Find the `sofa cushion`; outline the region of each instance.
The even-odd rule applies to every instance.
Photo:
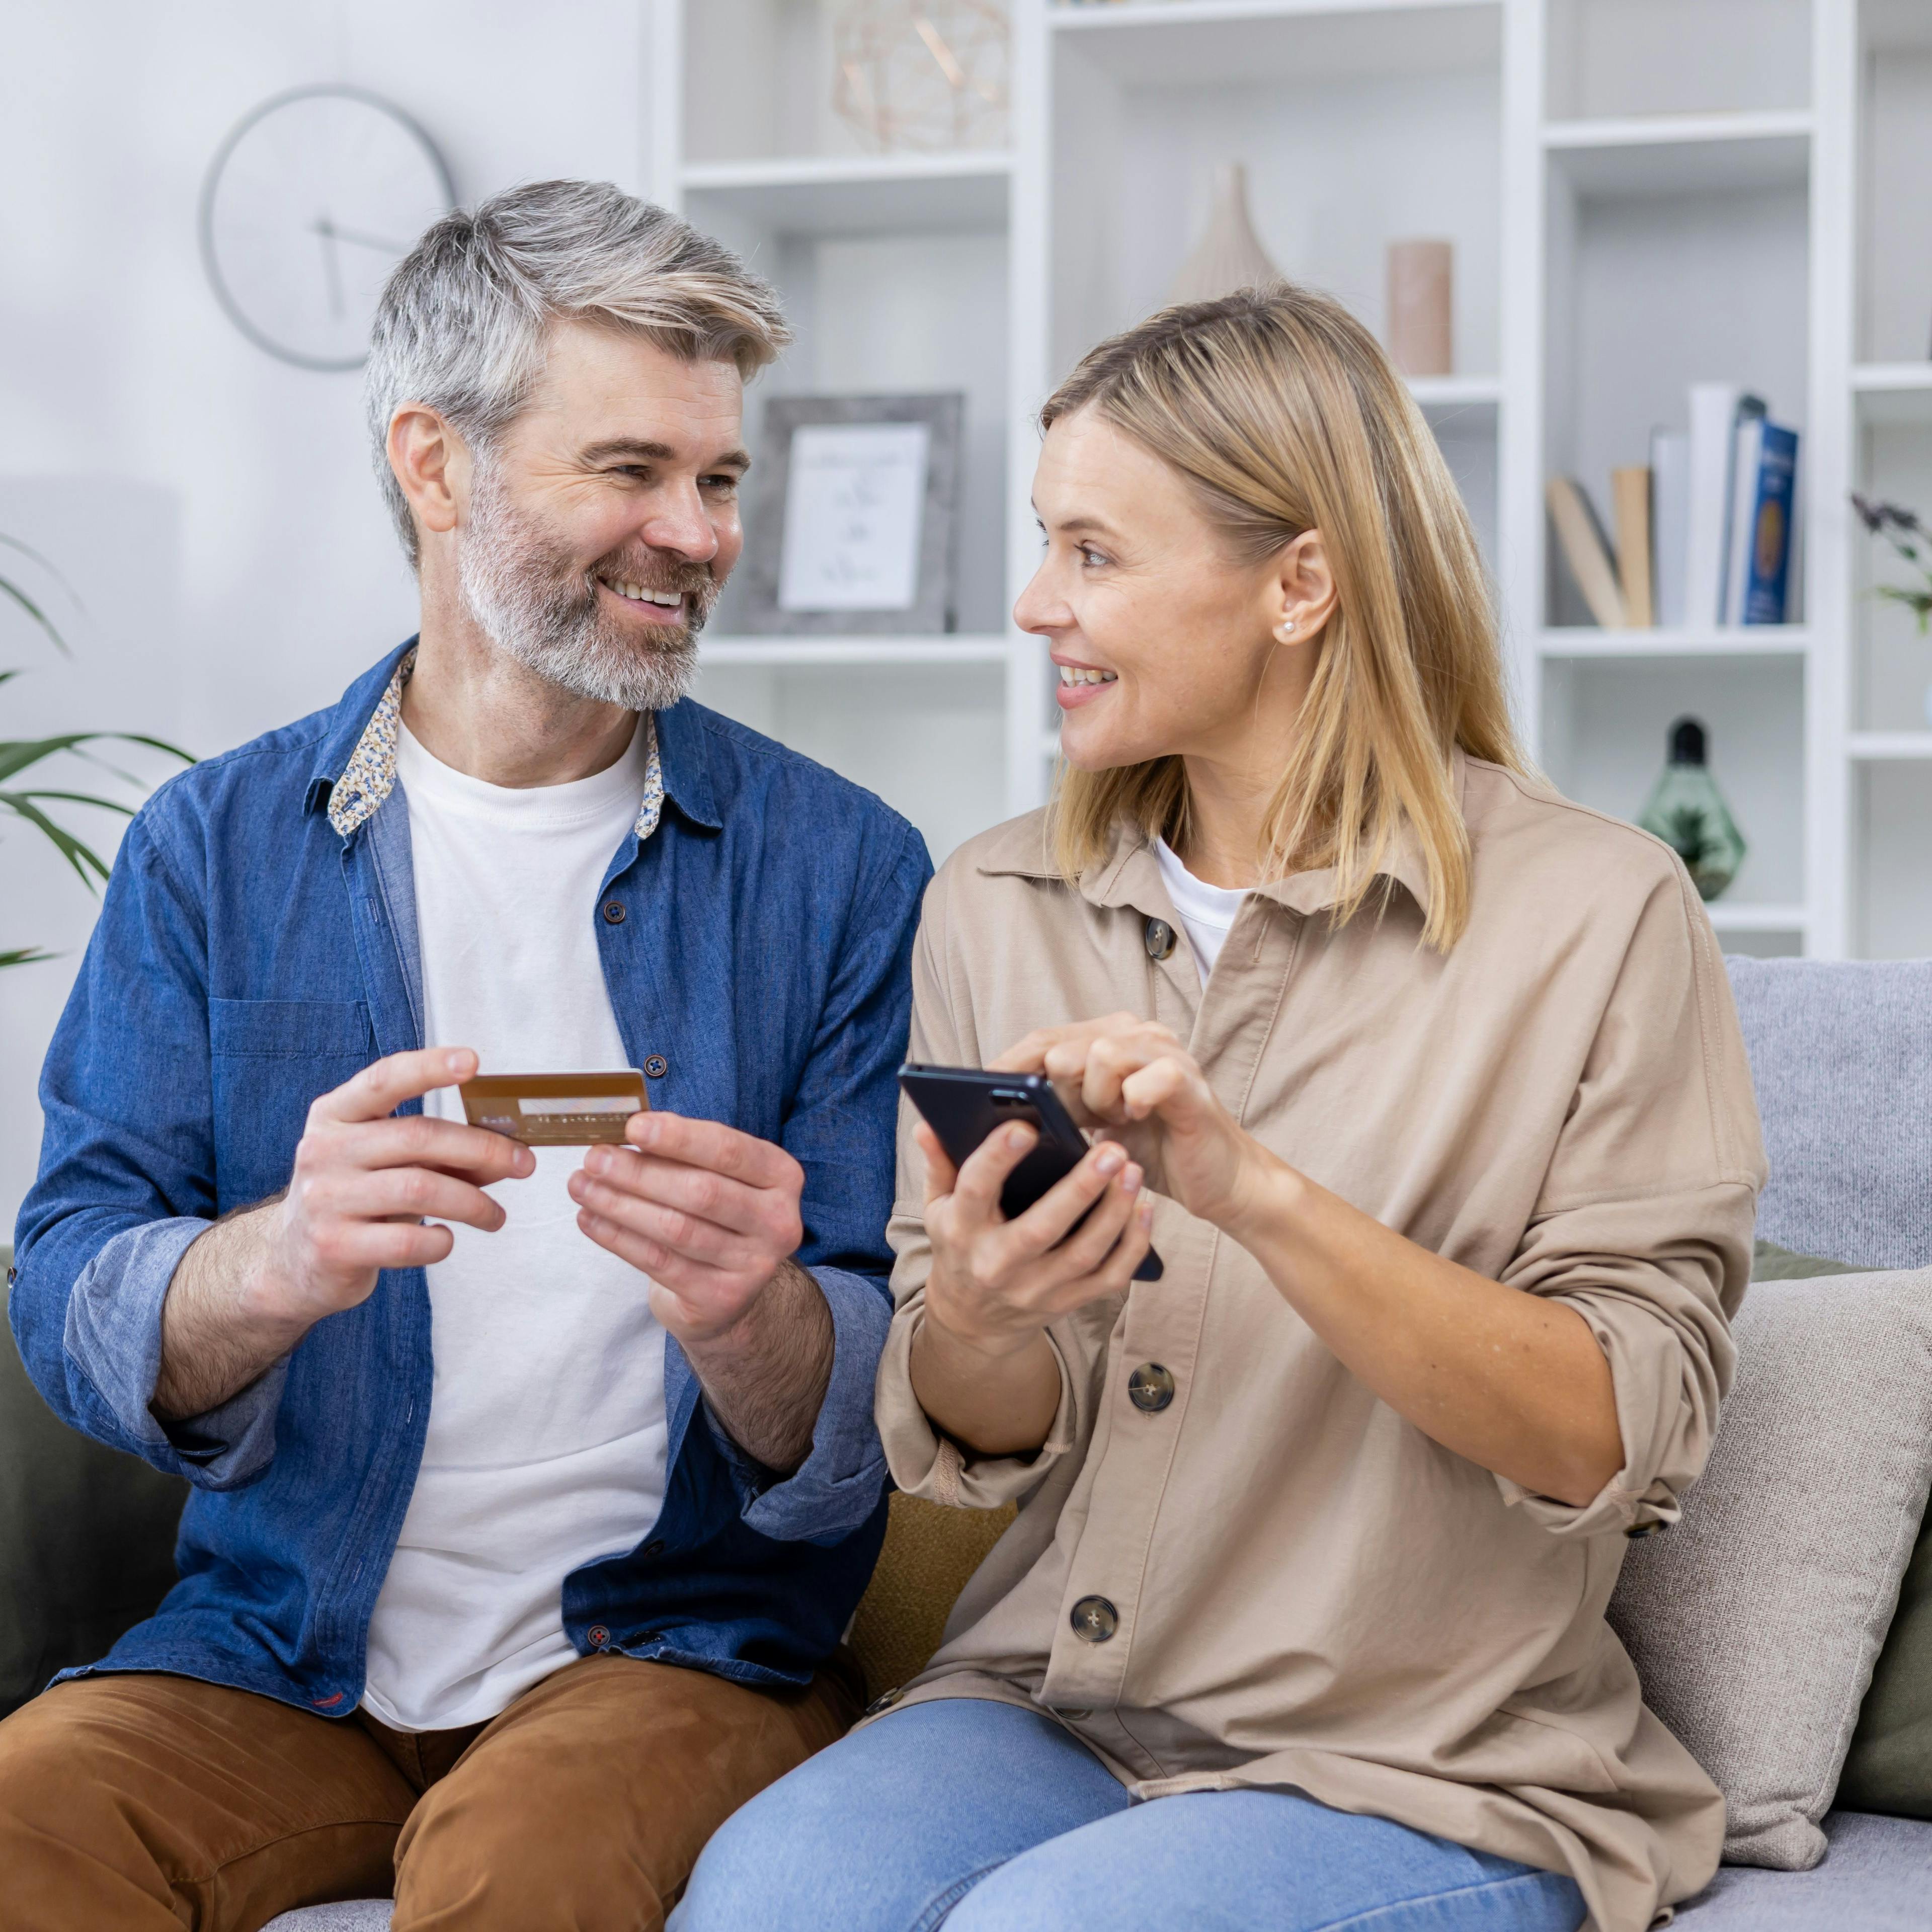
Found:
[[[1932,1522],[1922,1528],[1901,1585],[1898,1606],[1862,1706],[1838,1788],[1838,1801],[1843,1808],[1932,1820]]]
[[[34,1694],[59,1670],[99,1658],[133,1624],[150,1614],[176,1578],[173,1556],[177,1526],[188,1490],[184,1482],[72,1431],[47,1408],[22,1365],[10,1332],[0,1332],[0,1718]]]
[[[1676,1924],[1684,1932],[1922,1932],[1928,1922],[1928,1884],[1932,1882],[1932,1825],[1838,1811],[1822,1821],[1829,1849],[1821,1864],[1804,1872],[1773,1872],[1737,1866],[1724,1866],[1705,1892],[1678,1907]]]
[[[1932,1484],[1932,1270],[1754,1284],[1736,1324],[1738,1369],[1706,1474],[1688,1493],[1678,1524],[1631,1547],[1610,1607],[1611,1622],[1635,1660],[1649,1705],[1712,1774],[1726,1798],[1726,1859],[1795,1870],[1816,1864],[1826,1844],[1818,1822],[1828,1808]]]
[[[946,1622],[964,1585],[1017,1514],[1012,1503],[993,1510],[953,1508],[896,1491],[890,1499],[887,1534],[873,1577],[854,1616],[848,1640],[863,1670],[869,1699],[903,1684],[922,1670],[939,1646]]]
[[[1932,961],[1855,962],[1732,957],[1726,962],[1754,1074],[1770,1174],[1759,1208],[1759,1232],[1769,1240],[1810,1254],[1831,1256],[1873,1269],[1918,1268],[1932,1260]]]
[[[392,1902],[386,1900],[341,1901],[303,1907],[278,1916],[263,1927],[263,1932],[386,1932],[392,1919]]]

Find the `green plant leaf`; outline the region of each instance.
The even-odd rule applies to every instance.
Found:
[[[72,655],[66,641],[50,618],[26,592],[10,579],[0,575],[0,594],[9,598],[39,626],[56,647],[66,655]]]
[[[56,956],[44,949],[30,946],[0,952],[0,968],[27,963],[32,963],[50,958]]]
[[[37,740],[0,741],[0,780],[9,779],[35,764],[58,752],[76,751],[81,746],[105,741],[138,744],[157,750],[190,764],[195,761],[192,755],[164,741],[144,734],[116,732],[86,732],[64,734]]]
[[[85,843],[38,808],[27,794],[0,790],[0,808],[10,812],[34,826],[52,842],[89,890],[98,890],[98,884],[104,884],[109,875],[109,866]]]
[[[94,795],[65,790],[37,788],[19,793],[18,796],[34,800],[52,800],[75,803],[106,810],[131,819],[136,808],[116,800]]]

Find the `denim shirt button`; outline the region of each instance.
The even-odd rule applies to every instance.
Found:
[[[661,1054],[654,1054],[644,1059],[643,1070],[649,1078],[656,1079],[664,1077],[668,1071],[668,1062],[665,1057]]]
[[[602,908],[602,916],[607,923],[614,926],[622,924],[627,916],[626,908],[622,902],[614,899],[606,902]]]
[[[666,1545],[662,1539],[653,1539],[646,1544],[640,1552],[643,1557],[648,1559],[661,1556],[664,1552]]]
[[[608,1647],[610,1640],[610,1633],[607,1628],[600,1624],[590,1627],[586,1634],[587,1640],[592,1646],[600,1650]]]

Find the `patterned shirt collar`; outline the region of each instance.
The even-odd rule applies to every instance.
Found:
[[[391,794],[394,784],[401,722],[400,704],[403,690],[413,670],[416,652],[412,650],[402,658],[329,796],[328,820],[338,835],[346,838],[374,814]],[[640,843],[649,838],[660,822],[664,792],[655,715],[646,712],[642,724],[647,734],[646,767],[642,800],[634,829]]]

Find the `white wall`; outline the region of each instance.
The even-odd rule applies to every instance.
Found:
[[[644,74],[640,0],[314,0],[300,7],[233,0],[67,0],[10,8],[0,80],[0,528],[46,553],[80,589],[85,616],[50,596],[75,648],[63,664],[16,612],[0,610],[0,664],[30,672],[0,690],[0,736],[100,726],[148,730],[207,754],[332,701],[355,674],[413,628],[413,589],[381,511],[360,437],[357,376],[308,373],[278,363],[242,339],[220,314],[204,280],[196,248],[196,201],[206,166],[227,128],[265,97],[304,82],[347,80],[383,93],[419,119],[443,151],[466,202],[520,180],[576,175],[643,186]],[[34,1170],[40,1124],[32,1098],[40,1058],[92,919],[93,901],[32,833],[10,824],[0,830],[0,950],[34,941],[62,950],[58,961],[0,971],[0,1210],[8,1225]]]

